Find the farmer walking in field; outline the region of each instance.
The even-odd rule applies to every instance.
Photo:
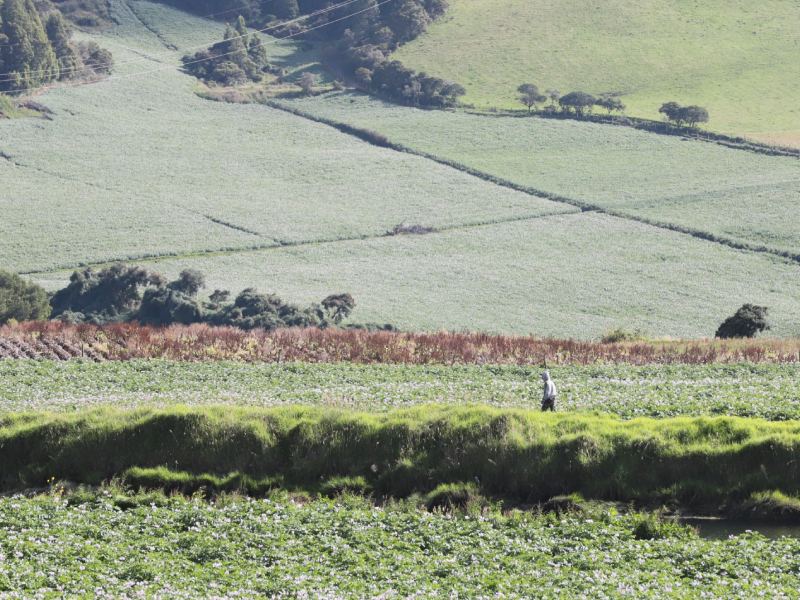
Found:
[[[548,371],[544,371],[541,375],[544,382],[543,394],[541,408],[543,412],[549,410],[554,412],[557,393],[555,385],[551,378]]]

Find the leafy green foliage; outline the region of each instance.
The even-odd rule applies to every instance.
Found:
[[[91,322],[98,324],[119,320],[124,320],[136,311],[140,302],[140,288],[160,283],[160,278],[147,272],[144,268],[119,263],[99,270],[89,268],[73,272],[68,286],[55,294],[50,302],[54,310],[51,316],[72,322]]]
[[[244,18],[240,15],[234,28],[228,25],[224,34],[223,41],[215,44],[206,51],[200,51],[192,55],[185,55],[182,60],[186,71],[201,79],[213,81],[225,86],[240,85],[248,81],[261,81],[263,73],[271,71],[266,49],[257,33],[249,34]]]
[[[660,107],[659,112],[664,115],[670,121],[674,122],[677,127],[682,127],[685,123],[689,128],[693,128],[699,123],[705,123],[709,121],[708,111],[704,108],[697,106],[682,106],[676,102],[667,102]]]
[[[59,62],[48,37],[37,10],[32,0],[4,0],[0,5],[0,90],[18,91],[48,83],[59,78]]]
[[[573,111],[576,116],[583,117],[587,112],[591,113],[592,108],[597,102],[597,98],[587,93],[580,91],[576,91],[565,94],[557,101],[564,112]]]
[[[696,597],[743,597],[792,598],[798,586],[796,563],[800,542],[792,537],[770,542],[757,534],[716,541],[704,540],[681,528],[662,538],[644,542],[635,538],[636,517],[605,513],[562,518],[517,514],[507,518],[466,514],[434,515],[397,503],[380,509],[351,498],[298,503],[278,496],[264,502],[235,496],[219,497],[215,503],[158,495],[133,495],[113,488],[58,497],[0,499],[0,516],[5,528],[0,547],[6,558],[0,567],[2,585],[24,596],[51,595],[81,596],[99,591],[114,598],[128,595],[196,597],[200,589],[216,596],[250,598],[274,596],[351,599],[389,597],[448,598],[456,593],[460,598],[505,596],[512,599],[540,597],[544,588],[553,600],[630,596],[675,600]]]
[[[40,286],[26,281],[19,275],[0,270],[0,325],[4,324],[13,319],[17,321],[37,320],[43,320],[49,316],[51,310],[48,297],[44,289]]]
[[[753,337],[758,333],[771,329],[767,319],[768,308],[764,306],[753,305],[748,303],[739,308],[735,314],[724,321],[719,327],[714,337],[725,339],[736,338],[748,338]]]
[[[528,113],[530,114],[532,107],[536,106],[536,104],[546,101],[547,97],[539,93],[538,87],[534,84],[527,83],[519,86],[517,90],[520,95],[520,100],[528,109]]]

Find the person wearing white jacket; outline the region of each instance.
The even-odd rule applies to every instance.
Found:
[[[541,408],[542,411],[555,411],[555,406],[557,391],[554,383],[552,380],[548,371],[544,371],[541,375],[544,382],[544,387]]]

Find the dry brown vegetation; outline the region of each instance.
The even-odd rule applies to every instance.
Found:
[[[135,358],[150,358],[186,361],[236,360],[246,362],[334,362],[408,364],[517,364],[522,365],[565,364],[699,364],[745,362],[762,363],[800,362],[800,339],[716,340],[654,340],[603,344],[590,342],[470,333],[405,333],[313,328],[245,331],[227,327],[214,327],[203,324],[162,328],[144,327],[133,324],[114,324],[101,327],[90,325],[73,326],[57,321],[41,323],[31,322],[0,327],[0,358],[43,358],[61,360],[82,357],[92,360],[125,360]]]

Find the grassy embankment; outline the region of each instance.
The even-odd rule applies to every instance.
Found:
[[[755,494],[777,492],[791,497],[800,494],[797,451],[800,440],[800,422],[775,423],[735,418],[683,418],[660,421],[643,419],[623,422],[609,416],[564,414],[542,415],[533,411],[492,409],[487,407],[449,408],[429,406],[381,415],[315,408],[238,409],[222,408],[123,411],[106,409],[70,414],[36,413],[10,414],[0,418],[0,480],[5,491],[45,485],[51,479],[96,485],[118,476],[137,486],[193,491],[204,485],[214,490],[240,490],[259,495],[277,488],[332,493],[348,490],[397,497],[431,491],[445,484],[467,484],[483,495],[536,503],[564,494],[581,494],[584,498],[654,503],[675,501],[696,506],[748,501]]]
[[[519,84],[529,82],[566,92],[579,89],[590,93],[621,92],[630,115],[659,119],[658,108],[666,101],[705,106],[711,115],[710,130],[746,135],[760,140],[789,145],[800,145],[800,129],[793,100],[798,95],[799,67],[795,56],[800,22],[800,6],[795,2],[768,0],[755,6],[743,0],[703,0],[691,3],[680,0],[644,4],[631,0],[589,4],[579,0],[500,0],[453,0],[444,18],[432,25],[428,32],[394,55],[410,67],[459,81],[469,91],[464,100],[482,107],[520,107],[515,90]]]

